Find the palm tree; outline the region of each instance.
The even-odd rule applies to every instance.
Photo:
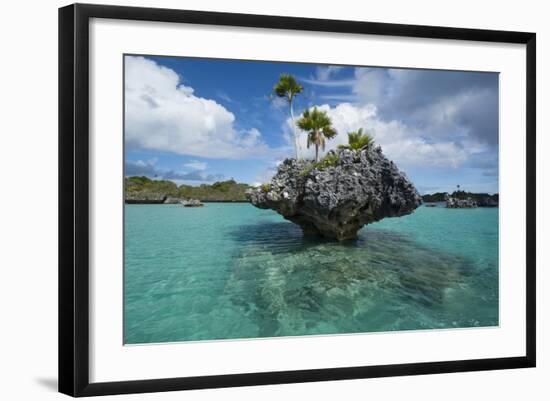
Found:
[[[374,142],[371,136],[367,133],[363,133],[363,129],[361,128],[356,131],[348,132],[348,145],[339,145],[338,147],[341,149],[362,150],[367,148],[371,146]]]
[[[312,110],[306,110],[298,121],[297,126],[301,129],[308,132],[307,148],[313,143],[315,146],[315,161],[318,162],[318,152],[320,146],[324,151],[326,139],[331,139],[337,134],[336,130],[332,127],[332,123],[326,112],[317,109],[315,106]]]
[[[294,144],[296,156],[296,159],[298,159],[298,149],[299,145],[298,140],[298,135],[296,129],[294,118],[293,107],[293,101],[296,95],[297,95],[303,91],[303,87],[296,80],[292,75],[288,74],[281,74],[278,83],[274,85],[273,91],[277,96],[285,99],[289,103],[290,113],[292,124],[294,136]]]

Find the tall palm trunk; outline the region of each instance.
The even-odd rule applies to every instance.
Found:
[[[318,130],[316,130],[315,133],[315,161],[318,162],[318,158],[319,140],[319,136],[320,134]]]
[[[297,161],[299,157],[299,144],[295,121],[294,116],[292,103],[292,99],[290,98],[289,97],[290,112],[293,129],[294,139],[294,143],[296,158]]]

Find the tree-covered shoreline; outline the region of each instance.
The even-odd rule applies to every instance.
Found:
[[[429,194],[422,195],[422,199],[424,203],[445,202],[448,196],[457,199],[464,200],[470,198],[478,203],[483,205],[489,199],[496,202],[498,205],[499,198],[499,194],[479,193],[465,192],[467,191],[458,190],[451,193],[444,192],[440,192]]]
[[[144,176],[133,176],[131,177],[126,177],[124,189],[125,195],[125,202],[132,204],[152,204],[169,203],[171,199],[197,199],[203,202],[248,202],[244,192],[252,186],[242,183],[238,183],[233,180],[220,181],[209,184],[202,184],[198,186],[185,185],[185,184],[178,186],[175,182],[168,180],[153,180]]]

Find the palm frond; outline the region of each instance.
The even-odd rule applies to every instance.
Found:
[[[323,129],[324,136],[329,139],[333,139],[332,138],[337,135],[337,131],[331,126],[329,125]]]
[[[355,150],[361,150],[370,147],[374,142],[371,135],[367,133],[363,133],[363,129],[361,128],[356,131],[348,132],[348,146],[343,147],[345,148]]]
[[[301,118],[295,123],[299,128],[305,131],[308,131],[307,146],[314,144],[316,148],[316,154],[319,147],[324,151],[326,147],[326,140],[333,138],[337,134],[336,130],[332,127],[332,123],[330,118],[326,112],[315,107],[312,109],[308,109],[303,112]]]
[[[274,85],[273,92],[279,97],[286,97],[287,101],[292,102],[292,100],[295,96],[303,91],[303,86],[299,84],[293,76],[289,74],[281,74],[278,82]]]

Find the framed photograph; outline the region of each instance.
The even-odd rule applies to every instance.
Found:
[[[74,396],[83,396],[534,367],[535,363],[535,34],[531,33],[208,12],[76,4],[59,9],[59,391]]]

